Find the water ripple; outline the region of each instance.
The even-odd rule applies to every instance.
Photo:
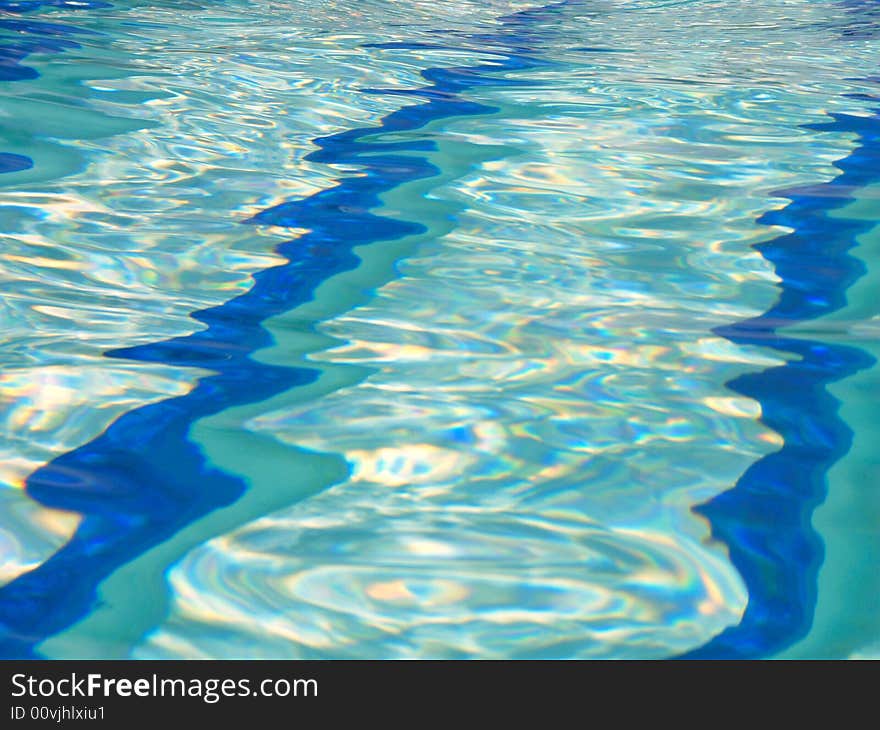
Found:
[[[319,399],[291,394],[222,422],[289,445],[346,457],[351,476],[319,496],[242,528],[190,553],[170,574],[176,597],[173,615],[137,652],[138,656],[250,654],[269,657],[469,656],[534,657],[669,656],[697,647],[740,619],[748,600],[742,579],[693,507],[729,489],[749,465],[782,447],[782,437],[762,423],[762,404],[723,387],[737,375],[785,365],[788,354],[725,338],[713,330],[729,322],[761,315],[777,297],[778,277],[753,247],[778,236],[781,229],[755,222],[787,201],[771,191],[834,178],[834,162],[852,151],[854,138],[804,126],[827,119],[826,111],[868,107],[847,96],[863,84],[843,79],[872,65],[875,49],[846,47],[831,58],[823,33],[833,6],[790,2],[756,16],[746,4],[726,4],[722,23],[715,3],[691,3],[686,24],[660,4],[630,3],[562,14],[554,28],[560,65],[503,74],[508,83],[470,89],[467,97],[499,110],[490,118],[448,120],[432,133],[439,150],[430,158],[445,171],[491,146],[498,156],[430,191],[456,225],[450,230],[437,221],[416,252],[396,264],[401,277],[384,285],[369,301],[318,325],[327,342],[304,360],[334,378],[353,368],[361,375]],[[271,322],[280,353],[293,350],[298,330],[295,317]],[[406,216],[408,198],[402,190],[384,209]],[[640,48],[638,53],[584,54],[584,48]],[[209,424],[198,435],[211,448]],[[650,23],[653,44],[639,41]],[[251,623],[256,606],[266,628]]]
[[[713,0],[576,3],[503,18],[525,2],[185,2],[198,21],[180,28],[180,3],[118,4],[77,21],[105,31],[66,51],[64,64],[28,59],[42,77],[3,86],[2,136],[36,163],[30,170],[6,154],[0,179],[4,337],[2,480],[15,488],[35,465],[87,444],[114,422],[124,454],[143,432],[161,432],[142,405],[213,402],[156,443],[191,466],[205,454],[205,469],[176,482],[144,453],[149,484],[162,484],[154,505],[126,478],[107,500],[87,478],[66,505],[117,523],[126,548],[90,573],[65,606],[14,638],[28,646],[80,619],[96,582],[129,558],[101,587],[103,601],[83,621],[41,645],[48,656],[483,657],[658,657],[685,653],[740,622],[750,596],[726,549],[694,507],[728,490],[749,466],[784,445],[753,395],[724,387],[738,377],[785,366],[797,354],[722,335],[719,326],[766,315],[779,293],[779,277],[758,249],[795,227],[783,214],[785,188],[820,197],[858,141],[852,128],[815,126],[833,115],[865,116],[872,105],[859,79],[875,69],[876,40],[843,6],[830,2],[717,3]],[[77,528],[77,512],[25,511],[21,490],[2,489],[5,595]],[[329,280],[266,298],[272,314],[296,298],[297,308],[259,323],[233,303],[290,264],[302,261]],[[216,413],[228,380],[258,371],[279,376],[271,389],[254,381],[249,403]],[[375,240],[379,217],[412,236],[348,253],[353,242]],[[72,475],[55,466],[33,483],[44,497]],[[205,473],[223,486],[204,504],[191,501]],[[202,325],[243,334],[248,342],[208,342]],[[67,19],[66,2],[0,3],[0,8],[51,6],[52,19]],[[858,42],[829,48],[829,28],[851,28]],[[169,532],[191,523],[175,535],[137,533],[155,514]],[[131,596],[132,580],[151,586],[152,602]],[[251,488],[235,505],[195,519],[240,492]],[[850,338],[872,326],[837,324]],[[159,587],[169,563],[170,606]],[[372,190],[383,174],[404,184]],[[10,624],[32,614],[7,609]]]

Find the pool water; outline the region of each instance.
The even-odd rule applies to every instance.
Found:
[[[0,0],[0,656],[64,658],[843,658],[880,656],[880,519],[877,404],[880,382],[880,4],[871,0],[522,0],[231,0],[171,2]]]

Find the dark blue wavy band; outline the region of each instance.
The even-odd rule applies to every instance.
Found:
[[[360,172],[340,179],[336,186],[257,214],[252,222],[307,229],[309,233],[276,247],[286,263],[257,273],[251,290],[223,304],[190,315],[206,328],[190,335],[106,353],[110,357],[211,369],[188,394],[135,409],[117,419],[99,437],[37,469],[25,482],[28,495],[45,506],[81,513],[83,518],[72,539],[42,564],[0,588],[0,656],[33,657],[35,645],[85,616],[92,608],[98,584],[111,572],[205,514],[235,501],[247,487],[244,481],[211,467],[187,434],[195,421],[233,406],[260,401],[316,378],[315,370],[267,365],[251,359],[253,353],[273,343],[262,322],[311,299],[317,286],[335,274],[355,268],[360,261],[353,251],[356,246],[399,238],[425,230],[420,224],[377,216],[369,211],[381,204],[380,196],[402,184],[435,175],[439,171],[425,158],[412,153],[434,149],[432,141],[370,142],[370,137],[396,131],[414,131],[437,119],[493,112],[493,108],[459,98],[458,93],[482,84],[509,85],[527,83],[490,76],[499,72],[531,68],[540,64],[528,26],[566,4],[558,4],[501,18],[497,32],[479,38],[493,46],[491,63],[454,68],[431,68],[421,73],[430,84],[419,89],[370,93],[396,93],[425,100],[386,115],[376,126],[361,128],[314,140],[317,150],[306,157],[313,162],[356,165]],[[138,601],[135,585],[130,600]]]
[[[436,174],[434,166],[414,153],[434,149],[430,141],[369,142],[371,135],[417,129],[436,119],[492,112],[491,108],[463,100],[457,94],[481,84],[523,84],[492,74],[539,65],[535,35],[527,29],[566,3],[505,17],[498,31],[477,39],[494,47],[492,64],[423,71],[430,86],[390,92],[425,100],[387,115],[377,126],[352,130],[314,141],[318,149],[307,158],[320,163],[357,165],[361,173],[340,179],[336,186],[299,201],[287,203],[257,215],[253,222],[308,229],[310,233],[277,247],[287,263],[256,274],[250,291],[224,304],[191,315],[206,328],[188,336],[112,352],[107,356],[211,369],[189,394],[133,410],[116,420],[100,437],[38,469],[27,481],[27,493],[44,505],[79,512],[84,518],[71,540],[46,562],[0,589],[0,656],[32,657],[35,645],[88,614],[99,583],[114,570],[208,512],[236,501],[246,487],[244,481],[210,467],[187,434],[194,421],[232,406],[257,402],[316,378],[314,370],[264,365],[250,356],[273,342],[261,322],[311,299],[318,283],[359,265],[353,247],[396,238],[423,230],[418,224],[373,215],[382,194],[402,184]],[[785,209],[763,216],[762,223],[788,225],[795,231],[758,247],[781,278],[779,301],[763,315],[715,331],[737,344],[765,346],[801,359],[729,382],[731,389],[761,402],[764,422],[784,437],[784,448],[754,464],[733,488],[699,509],[710,520],[715,537],[725,542],[749,589],[749,603],[742,621],[687,657],[763,657],[791,643],[807,630],[812,615],[821,545],[808,520],[823,494],[826,469],[849,448],[851,433],[836,415],[838,405],[824,387],[873,362],[859,349],[780,335],[779,327],[819,317],[843,307],[847,287],[864,272],[859,262],[847,254],[857,236],[871,225],[828,216],[851,200],[853,190],[876,181],[878,169],[878,119],[840,115],[823,128],[860,134],[860,147],[838,165],[842,175],[825,185],[779,193],[792,201]],[[42,3],[0,3],[0,9],[30,9]],[[8,68],[19,68],[22,55],[11,54]],[[0,161],[14,167],[18,156],[6,155]]]
[[[727,546],[731,560],[744,579],[748,590],[748,603],[741,621],[683,658],[722,658],[745,659],[772,656],[808,633],[814,615],[818,573],[824,554],[824,545],[810,523],[813,510],[825,499],[827,470],[851,448],[852,432],[838,415],[839,403],[825,387],[874,364],[874,359],[860,348],[787,335],[780,328],[822,317],[846,306],[846,290],[865,273],[864,263],[847,253],[857,245],[857,237],[875,227],[878,221],[849,219],[831,215],[853,201],[860,188],[880,182],[880,113],[869,116],[831,114],[833,121],[806,128],[858,135],[859,143],[849,156],[835,163],[841,174],[825,184],[774,192],[792,201],[782,209],[765,214],[758,222],[792,228],[792,232],[756,246],[781,279],[778,302],[760,316],[715,329],[715,333],[739,345],[754,345],[779,351],[787,364],[738,377],[726,384],[731,390],[760,402],[763,422],[782,436],[784,447],[752,464],[732,489],[696,509],[710,520],[713,536]],[[845,27],[841,35],[852,38],[878,34],[877,16]],[[865,0],[846,3],[857,12],[869,6]],[[852,98],[880,102],[880,97],[860,93]]]
[[[57,0],[48,2],[26,1],[17,2],[0,0],[0,82],[35,79],[40,75],[36,70],[20,63],[27,55],[35,53],[49,54],[81,47],[68,37],[91,32],[86,30],[67,25],[18,18],[12,15],[38,9],[42,6],[65,7],[78,10],[102,7],[109,7],[109,3],[84,0],[76,3]],[[25,170],[33,168],[33,159],[23,155],[0,152],[0,174]]]

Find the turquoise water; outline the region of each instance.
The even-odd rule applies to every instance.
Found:
[[[875,438],[880,137],[880,5],[836,0],[628,2],[229,2],[0,3],[0,170],[0,410],[0,648],[5,656],[89,657],[486,658],[833,657],[876,656],[880,642]]]

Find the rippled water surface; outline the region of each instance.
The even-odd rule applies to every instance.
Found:
[[[0,2],[0,655],[54,657],[502,658],[876,656],[880,645],[876,476],[880,158],[880,3],[850,0],[572,0],[550,4],[477,0],[82,2]]]

